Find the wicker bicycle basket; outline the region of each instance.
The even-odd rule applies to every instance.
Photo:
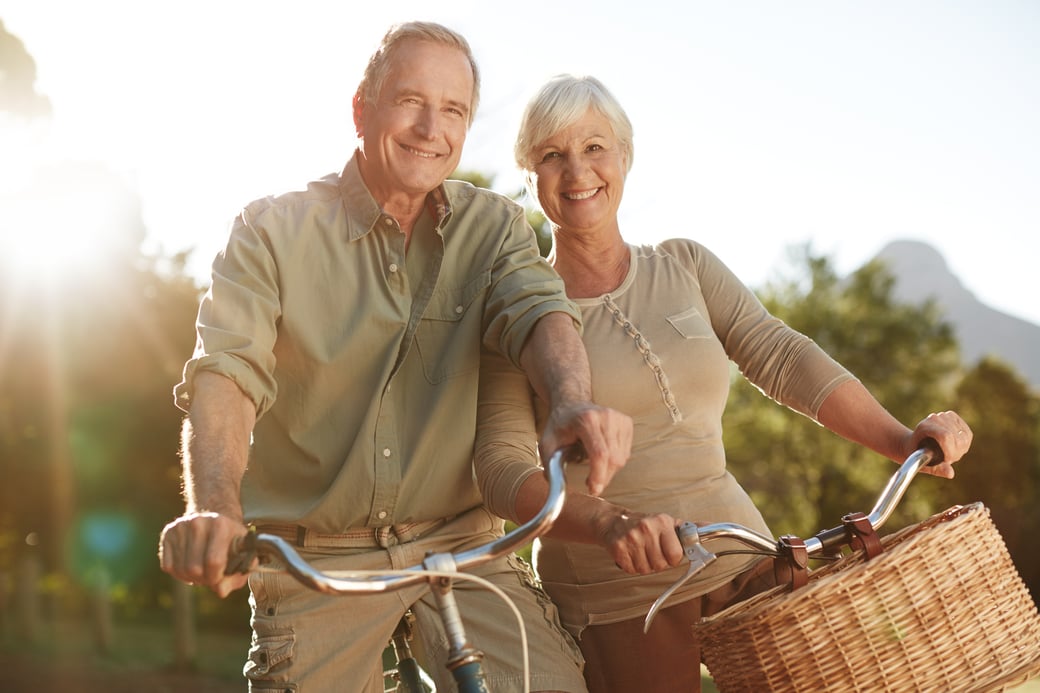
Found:
[[[702,656],[720,691],[958,691],[1000,691],[1040,674],[1040,617],[985,506],[979,503],[955,507],[881,539],[884,552],[869,561],[858,551],[810,574],[809,584],[795,591],[784,585],[746,600],[696,624],[694,630],[702,645]]]

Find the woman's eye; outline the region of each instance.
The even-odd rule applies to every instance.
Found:
[[[542,162],[547,162],[559,158],[560,154],[554,151],[552,152],[548,152],[544,154],[542,158]]]

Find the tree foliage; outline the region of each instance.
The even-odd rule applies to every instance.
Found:
[[[854,373],[889,411],[911,428],[930,412],[954,408],[967,420],[975,435],[971,451],[956,465],[957,477],[951,482],[923,475],[917,479],[882,533],[919,521],[950,506],[980,501],[988,506],[1018,568],[1035,597],[1040,594],[1040,559],[1030,541],[1040,529],[1040,400],[1011,368],[987,358],[963,372],[954,335],[934,304],[907,305],[893,301],[893,278],[882,265],[870,262],[845,279],[838,278],[828,258],[814,255],[804,246],[795,252],[795,274],[765,286],[759,297],[772,313],[816,341],[823,349]],[[725,416],[725,436],[730,469],[746,487],[775,533],[808,536],[823,528],[838,525],[843,514],[855,511],[868,512],[895,467],[874,453],[838,437],[813,422],[772,403],[737,374]],[[993,547],[965,547],[965,552]]]
[[[1010,551],[1012,557],[1035,599],[1040,598],[1040,556],[1035,549],[1034,541],[1040,528],[1040,397],[1030,391],[1024,379],[1005,364],[992,358],[984,358],[969,371],[957,388],[955,405],[972,427],[974,436],[972,449],[957,466],[956,484],[942,487],[939,497],[944,505],[980,500],[987,506]],[[987,549],[987,547],[966,547],[966,551]]]
[[[827,257],[813,255],[809,247],[801,247],[794,256],[797,272],[794,276],[772,282],[761,291],[761,299],[771,313],[816,341],[823,349],[852,372],[897,418],[911,426],[932,411],[949,408],[960,365],[951,327],[942,322],[934,305],[899,305],[892,298],[893,279],[880,264],[867,264],[844,280],[838,277]],[[824,527],[838,524],[844,513],[869,510],[894,466],[873,452],[838,437],[817,424],[766,399],[742,378],[736,379],[727,408],[724,427],[730,467],[751,494],[775,532],[809,535]],[[931,511],[936,480],[922,477],[909,494],[891,525]]]

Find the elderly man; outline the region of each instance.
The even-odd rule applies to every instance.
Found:
[[[392,27],[372,57],[354,98],[354,120],[361,144],[342,172],[308,184],[305,190],[252,202],[236,217],[226,247],[214,261],[212,285],[199,308],[197,346],[174,396],[187,413],[183,436],[185,514],[165,527],[160,548],[163,569],[178,579],[207,586],[222,596],[245,584],[246,577],[224,575],[230,544],[252,523],[294,541],[303,555],[321,570],[397,568],[420,562],[427,552],[463,549],[486,542],[503,528],[485,508],[472,468],[480,351],[496,351],[524,369],[536,391],[552,405],[550,424],[539,445],[544,453],[580,439],[589,455],[589,491],[598,494],[629,455],[631,419],[592,403],[587,358],[575,326],[581,315],[566,298],[561,281],[540,257],[521,208],[496,194],[445,178],[456,168],[478,100],[480,78],[464,38],[437,24],[411,23]],[[308,591],[280,573],[254,573],[247,579],[252,593],[254,638],[245,672],[252,690],[381,690],[380,654],[400,616],[411,606],[436,673],[446,653],[428,590],[422,586],[383,595],[334,598]],[[511,558],[489,563],[479,574],[503,588],[524,614],[530,638],[533,689],[583,691],[580,654],[558,624],[552,606],[523,565]],[[488,682],[496,690],[521,690],[521,660],[510,610],[489,592],[460,584],[456,595],[472,638],[486,649]]]

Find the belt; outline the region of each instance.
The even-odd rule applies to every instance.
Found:
[[[403,523],[375,528],[355,528],[339,534],[321,533],[300,525],[274,523],[257,525],[258,533],[272,534],[302,548],[383,548],[416,540],[439,528],[455,518],[451,516],[446,518],[412,523]]]

